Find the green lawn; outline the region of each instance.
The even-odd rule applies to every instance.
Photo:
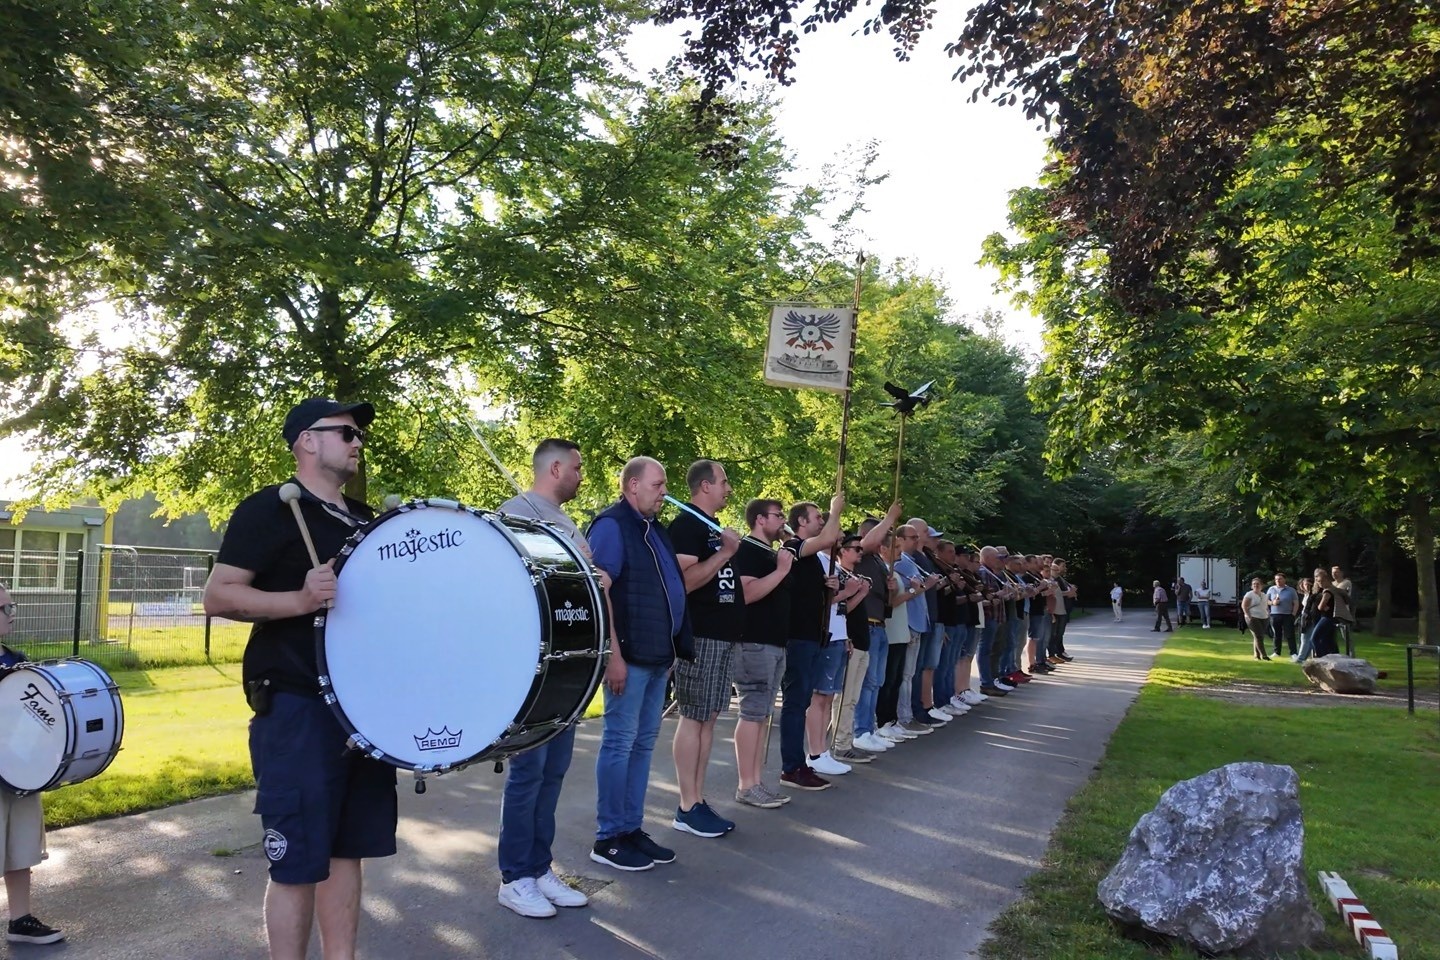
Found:
[[[44,794],[46,824],[55,827],[161,807],[186,800],[234,791],[252,785],[246,740],[249,711],[241,695],[238,664],[113,673],[121,692],[127,720],[121,752],[106,772],[96,778]]]
[[[1140,696],[1118,728],[1093,779],[1070,803],[1041,868],[1027,881],[1025,896],[998,918],[980,954],[991,960],[1138,960],[1160,956],[1193,957],[1194,953],[1151,949],[1119,936],[1096,899],[1096,885],[1117,860],[1133,825],[1171,784],[1233,761],[1250,760],[1288,764],[1299,772],[1306,829],[1306,868],[1315,903],[1326,921],[1329,944],[1305,957],[1350,958],[1362,955],[1319,892],[1315,870],[1339,871],[1395,939],[1405,960],[1440,960],[1440,823],[1433,813],[1440,793],[1440,737],[1433,707],[1412,717],[1402,708],[1367,706],[1269,708],[1244,706],[1196,695],[1192,689],[1240,680],[1290,686],[1306,682],[1290,662],[1250,660],[1249,642],[1235,631],[1187,629],[1171,636]],[[1404,683],[1404,643],[1359,636],[1356,651],[1391,672],[1390,685]],[[1436,663],[1428,659],[1416,674],[1433,690]]]
[[[112,617],[105,641],[99,642],[81,641],[78,655],[100,665],[110,672],[214,663],[238,663],[250,632],[250,624],[219,620],[213,621],[210,640],[210,656],[207,662],[203,617],[192,623],[166,623],[155,618],[139,618],[132,625],[126,617]],[[74,648],[71,640],[43,641],[17,637],[14,644],[33,660],[64,658],[72,656]]]

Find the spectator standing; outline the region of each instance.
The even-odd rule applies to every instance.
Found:
[[[1270,655],[1266,652],[1269,615],[1268,599],[1263,591],[1264,581],[1257,577],[1251,581],[1251,590],[1242,597],[1240,603],[1240,611],[1253,639],[1253,657],[1258,660],[1271,660]]]
[[[1119,583],[1115,581],[1110,592],[1110,596],[1114,618],[1115,622],[1122,622],[1123,618],[1122,610],[1123,590]]]
[[[1335,640],[1335,615],[1337,596],[1329,571],[1323,568],[1316,568],[1312,585],[1312,592],[1319,594],[1316,603],[1317,621],[1312,633],[1313,652],[1316,657],[1339,653]]]
[[[1183,625],[1189,623],[1191,616],[1191,608],[1190,603],[1193,593],[1193,587],[1185,581],[1183,577],[1178,577],[1175,589],[1176,597],[1178,624]]]
[[[1156,614],[1156,620],[1151,632],[1160,632],[1160,625],[1163,619],[1165,625],[1165,632],[1170,632],[1174,629],[1169,616],[1168,596],[1160,581],[1156,579],[1153,583],[1152,601]]]
[[[1274,575],[1274,584],[1265,592],[1269,611],[1269,625],[1273,639],[1273,655],[1277,657],[1281,656],[1282,637],[1288,645],[1290,655],[1297,655],[1297,646],[1295,636],[1295,616],[1298,610],[1299,597],[1294,588],[1288,585],[1286,575],[1278,572]]]
[[[1208,586],[1208,581],[1202,580],[1199,587],[1195,588],[1193,598],[1200,615],[1202,629],[1211,629],[1210,612],[1211,591]]]
[[[1356,621],[1354,610],[1356,605],[1354,600],[1352,583],[1341,566],[1337,565],[1331,568],[1332,588],[1335,595],[1335,620],[1337,633],[1343,637],[1344,647],[1347,655],[1353,656],[1354,651],[1351,631]]]

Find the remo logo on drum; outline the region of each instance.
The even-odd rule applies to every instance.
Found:
[[[429,751],[459,747],[463,736],[463,730],[451,733],[446,724],[439,733],[427,727],[425,735],[412,735],[418,750]]]
[[[41,692],[35,684],[32,682],[27,684],[21,694],[20,699],[27,713],[47,730],[53,728],[57,721],[57,717],[45,706],[41,705],[40,700],[50,707],[54,706],[53,702]]]

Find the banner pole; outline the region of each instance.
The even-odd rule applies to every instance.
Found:
[[[835,490],[836,495],[842,495],[847,453],[847,446],[851,407],[851,400],[856,347],[858,335],[860,308],[860,299],[863,281],[863,270],[866,259],[864,252],[859,252],[856,258],[856,271],[853,295],[854,324],[851,333],[842,410],[842,418],[839,441]]]

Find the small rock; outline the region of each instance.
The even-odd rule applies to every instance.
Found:
[[[1246,762],[1234,763],[1172,786],[1137,824],[1119,861],[1098,887],[1098,895],[1108,914],[1120,923],[1176,939],[1203,953],[1269,954],[1306,948],[1322,931],[1324,922],[1309,900],[1303,861],[1303,820],[1298,799],[1298,776],[1290,766]]]
[[[1308,660],[1303,665],[1303,670],[1310,681],[1328,692],[1347,694],[1374,694],[1377,689],[1378,670],[1366,660],[1348,657],[1338,654],[1331,654],[1323,657]]]

